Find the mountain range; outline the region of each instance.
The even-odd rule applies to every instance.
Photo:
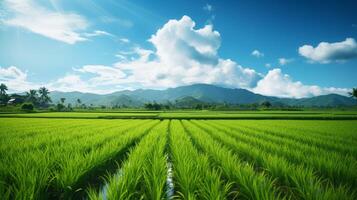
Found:
[[[348,106],[352,106],[357,104],[356,100],[352,98],[336,94],[331,94],[299,99],[291,98],[281,98],[261,95],[249,91],[245,89],[236,88],[236,89],[222,87],[214,85],[204,84],[192,84],[194,85],[182,86],[163,90],[143,89],[118,91],[110,94],[99,94],[76,92],[64,92],[54,91],[49,94],[55,104],[59,102],[60,98],[66,98],[66,103],[76,104],[77,99],[80,99],[82,103],[88,105],[92,104],[97,105],[113,106],[117,105],[121,106],[124,105],[132,107],[137,107],[141,106],[145,103],[149,102],[168,103],[166,102],[179,103],[187,102],[200,103],[217,103],[240,104],[247,104],[260,103],[264,101],[268,101],[275,105],[299,106],[306,107],[327,107]]]

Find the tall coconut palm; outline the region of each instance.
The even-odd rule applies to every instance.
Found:
[[[353,88],[351,93],[350,91],[349,94],[352,98],[353,97],[357,99],[357,88]]]
[[[40,94],[40,98],[39,99],[42,106],[44,106],[48,105],[49,102],[51,102],[51,98],[48,96],[50,92],[49,91],[47,88],[43,87],[41,87],[40,89],[39,87],[38,93]]]
[[[29,92],[26,92],[26,97],[27,101],[34,103],[32,104],[37,104],[38,100],[38,97],[37,90],[29,90]]]
[[[7,90],[8,90],[7,86],[5,84],[1,83],[0,86],[0,95],[5,95]]]
[[[77,107],[80,107],[81,105],[81,101],[78,97],[77,102]]]

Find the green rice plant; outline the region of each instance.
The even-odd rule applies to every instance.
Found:
[[[149,166],[150,162],[149,161],[152,157],[149,155],[163,157],[163,150],[165,146],[165,142],[166,137],[160,137],[167,128],[168,122],[161,122],[160,124],[150,131],[148,135],[144,137],[136,147],[130,153],[127,160],[123,164],[118,175],[110,176],[104,193],[102,192],[96,193],[92,189],[88,191],[90,199],[137,199],[153,197],[159,198],[163,197],[163,190],[166,178],[166,168],[162,169],[154,169],[151,167],[166,167],[166,165],[162,165],[163,159],[155,159],[151,161],[153,165]],[[151,176],[157,176],[157,182],[150,186],[146,185],[154,183],[145,181],[145,175],[147,180]],[[158,191],[162,191],[162,193],[158,195]],[[150,173],[156,173],[154,174],[148,174]]]
[[[306,121],[288,120],[282,120],[273,124],[274,126],[280,129],[293,130],[299,131],[301,134],[306,135],[315,136],[329,140],[333,142],[340,142],[350,144],[357,144],[357,137],[355,133],[357,132],[357,127],[354,120],[345,120],[325,121],[321,120],[315,121],[304,120]],[[255,124],[257,125],[259,124],[264,125],[268,125],[270,121],[262,121]]]
[[[18,136],[11,134],[3,145],[0,146],[0,151],[3,150],[1,149],[15,151],[18,153],[22,152],[27,153],[34,150],[40,149],[44,149],[48,146],[56,146],[64,144],[68,144],[69,142],[79,140],[84,137],[88,137],[113,128],[116,128],[123,123],[127,123],[127,121],[123,121],[115,124],[113,123],[101,123],[101,126],[93,128],[93,124],[89,123],[86,119],[84,125],[82,121],[74,120],[69,120],[73,123],[65,123],[67,122],[62,120],[57,122],[62,124],[60,125],[55,122],[51,122],[57,125],[57,126],[50,129],[36,127],[36,129],[30,129],[27,125],[27,129],[18,130],[16,126],[12,132],[13,133],[18,133]],[[20,143],[22,145],[14,145]],[[3,133],[2,130],[0,133]],[[7,151],[7,155],[9,152]],[[122,127],[125,128],[125,126]]]
[[[290,113],[277,111],[261,112],[242,111],[238,112],[222,111],[208,112],[204,111],[196,112],[179,112],[155,113],[47,113],[17,114],[8,118],[0,113],[0,199],[81,199],[85,198],[92,199],[268,199],[357,199],[357,194],[357,126],[354,120],[291,120],[296,117],[302,118],[343,117],[347,113],[327,112],[300,112]],[[211,119],[206,121],[198,120],[183,121],[173,120],[134,120],[129,117],[179,118],[186,119]],[[280,118],[286,116],[292,118],[288,120],[214,120],[212,119],[260,118]],[[126,117],[126,120],[119,119],[111,120],[97,118],[117,118]]]
[[[160,138],[156,146],[147,158],[148,158],[147,162],[144,167],[143,171],[144,185],[143,190],[144,188],[144,196],[143,194],[144,199],[150,199],[157,200],[164,199],[165,195],[165,187],[167,171],[167,159],[164,153],[165,146],[166,140]]]
[[[78,183],[78,180],[89,171],[94,170],[97,166],[101,166],[102,163],[105,163],[109,160],[116,160],[117,155],[121,156],[131,144],[140,138],[148,132],[152,126],[158,123],[153,121],[139,127],[133,128],[125,134],[120,134],[116,133],[113,137],[106,138],[100,143],[96,143],[93,145],[89,146],[89,149],[85,149],[85,153],[66,154],[60,158],[58,158],[59,162],[59,166],[61,170],[57,171],[54,175],[55,179],[54,179],[56,186],[66,191],[66,188],[70,188],[70,193],[79,188],[74,187],[79,184],[79,185],[83,185],[82,183]]]
[[[228,195],[231,184],[229,183],[223,183],[220,177],[220,172],[211,168],[209,164],[208,156],[200,153],[194,148],[189,138],[186,134],[181,124],[177,120],[173,120],[171,124],[169,135],[169,143],[172,154],[172,158],[174,170],[174,179],[177,185],[176,190],[177,197],[181,199],[226,199]]]
[[[317,147],[305,144],[297,143],[296,142],[272,135],[265,134],[261,132],[248,130],[240,127],[235,127],[225,123],[205,123],[205,125],[213,127],[241,141],[248,143],[253,146],[258,146],[266,151],[282,157],[295,164],[302,164],[307,167],[313,169],[315,173],[322,177],[320,178],[326,179],[336,186],[344,185],[347,187],[351,186],[353,188],[357,187],[357,174],[354,172],[357,171],[357,161],[349,155],[342,155],[337,153],[326,151]],[[310,155],[307,157],[304,155]],[[233,128],[226,128],[231,127]]]
[[[239,193],[239,197],[247,199],[284,199],[278,191],[274,189],[274,181],[270,179],[263,173],[255,173],[253,166],[248,163],[244,162],[234,155],[232,151],[227,148],[219,143],[213,140],[210,136],[206,134],[200,129],[194,126],[190,123],[186,121],[183,121],[183,124],[187,131],[198,146],[204,150],[209,156],[211,162],[222,170],[222,174],[230,181],[236,184],[238,188],[237,189]]]
[[[1,163],[0,168],[0,177],[3,181],[6,188],[6,192],[11,199],[31,199],[48,198],[54,196],[61,195],[62,192],[67,191],[71,192],[71,188],[78,178],[85,174],[87,170],[92,169],[98,163],[112,157],[111,152],[116,152],[120,151],[119,141],[124,147],[125,142],[129,142],[130,135],[125,136],[127,139],[121,137],[121,130],[114,129],[122,124],[110,122],[117,125],[106,131],[104,126],[99,126],[101,121],[96,121],[89,130],[84,130],[78,129],[80,135],[87,135],[83,137],[67,139],[62,142],[63,134],[71,136],[77,134],[72,134],[73,128],[63,129],[55,129],[50,135],[45,131],[43,138],[40,133],[37,138],[42,139],[30,141],[26,140],[21,144],[21,140],[17,140],[17,146],[14,142],[8,149],[0,148],[0,159]],[[94,152],[90,148],[101,142],[104,142],[101,149],[98,145]],[[109,141],[105,138],[117,138],[111,145],[106,146]],[[22,145],[30,147],[27,151],[17,147]],[[50,145],[42,143],[46,141],[59,141]],[[137,126],[137,124],[143,123],[143,121],[137,121],[132,125]],[[30,126],[29,125],[28,131],[37,131]],[[139,135],[143,133],[143,130],[138,130]],[[138,134],[133,134],[133,139],[138,136]],[[30,143],[35,147],[32,150]],[[106,126],[109,123],[103,121]],[[85,134],[92,132],[96,134]],[[59,130],[63,132],[55,132]],[[49,197],[46,193],[50,193]],[[125,126],[131,126],[130,124]]]
[[[272,124],[264,126],[259,122],[254,123],[250,122],[246,122],[242,123],[238,122],[239,126],[251,129],[255,131],[260,131],[271,135],[275,135],[296,141],[302,143],[307,144],[321,148],[326,151],[339,152],[344,155],[348,154],[357,158],[357,148],[353,145],[346,145],[346,143],[337,143],[335,139],[331,141],[324,138],[317,137],[309,134],[309,132],[300,131],[294,130],[279,129],[279,128],[271,125],[275,125],[274,121]]]
[[[211,127],[205,127],[196,122],[195,125],[216,139],[229,147],[246,160],[253,163],[254,165],[263,169],[273,178],[277,178],[278,182],[283,186],[288,189],[288,195],[293,195],[293,197],[308,199],[354,199],[343,186],[336,189],[332,187],[324,186],[321,179],[314,176],[314,172],[310,168],[303,166],[299,166],[293,165],[281,157],[266,152],[260,149],[259,146],[252,146],[235,139],[223,132]]]

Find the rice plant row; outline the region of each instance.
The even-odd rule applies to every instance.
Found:
[[[218,199],[356,199],[357,185],[356,124],[352,121],[321,121],[321,129],[309,121],[247,120],[114,120],[90,119],[24,119],[19,124],[18,119],[4,118],[0,121],[0,199],[91,199],[95,200],[138,199]]]

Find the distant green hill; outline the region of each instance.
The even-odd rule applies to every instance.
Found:
[[[120,106],[124,105],[134,107],[138,107],[147,102],[154,102],[163,103],[169,101],[173,103],[177,102],[181,104],[216,103],[241,104],[245,104],[260,103],[264,101],[269,101],[274,105],[287,105],[294,106],[317,107],[324,107],[328,106],[332,107],[341,106],[349,106],[356,105],[357,101],[349,97],[333,94],[324,95],[308,98],[295,99],[289,98],[283,98],[271,97],[253,93],[244,89],[235,89],[227,88],[206,84],[193,84],[195,85],[182,86],[174,88],[171,88],[164,90],[140,89],[132,91],[126,90],[103,95],[77,92],[51,92],[50,96],[55,103],[59,101],[62,97],[66,98],[66,102],[75,105],[78,98],[84,103],[87,104],[113,106],[117,105]]]

